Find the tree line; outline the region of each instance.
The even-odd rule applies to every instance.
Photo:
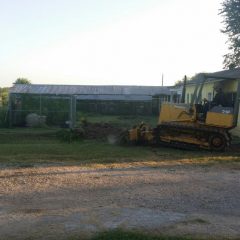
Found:
[[[8,103],[8,97],[9,91],[9,87],[5,87],[1,88],[0,86],[0,107],[6,107]],[[17,78],[15,82],[12,84],[31,84],[31,81],[26,78]]]

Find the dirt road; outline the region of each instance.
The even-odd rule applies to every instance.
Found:
[[[173,235],[180,234],[207,237],[215,237],[240,238],[240,167],[215,165],[213,166],[166,166],[154,168],[142,166],[138,167],[110,169],[103,169],[85,168],[77,166],[65,167],[41,167],[21,169],[0,169],[0,239],[48,239],[63,238],[67,236],[85,236],[100,231],[120,227]]]

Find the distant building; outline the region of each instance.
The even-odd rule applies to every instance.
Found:
[[[202,99],[206,98],[208,101],[212,101],[216,93],[215,90],[214,92],[215,87],[220,87],[227,96],[227,97],[233,101],[235,100],[237,89],[237,80],[227,79],[228,80],[224,79],[226,77],[240,79],[240,68],[238,68],[231,70],[227,70],[211,73],[211,76],[223,77],[223,79],[209,78],[206,81],[202,90]],[[192,79],[194,80],[187,81],[185,97],[185,101],[186,103],[190,103],[193,97],[194,91],[197,83],[197,79]]]
[[[183,85],[181,84],[177,85],[176,85],[169,88],[171,95],[170,93],[171,97],[170,102],[176,103],[180,103],[182,99],[182,97]]]

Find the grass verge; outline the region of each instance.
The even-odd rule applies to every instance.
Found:
[[[110,144],[106,141],[94,140],[83,140],[78,142],[68,143],[63,143],[56,138],[57,129],[0,129],[0,163],[9,166],[18,166],[22,167],[27,166],[31,167],[35,164],[49,163],[54,164],[94,164],[109,164],[130,163],[143,163],[147,166],[153,167],[157,167],[165,165],[188,164],[204,164],[229,163],[240,163],[240,156],[239,152],[212,153],[208,151],[192,151],[161,147],[133,146],[123,146]]]

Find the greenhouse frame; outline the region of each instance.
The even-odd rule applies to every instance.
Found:
[[[117,115],[145,115],[158,114],[160,105],[162,101],[170,101],[172,97],[172,91],[170,91],[169,87],[155,86],[118,86],[108,85],[104,86],[88,85],[54,85],[32,84],[16,84],[10,89],[9,100],[9,126],[23,126],[27,115],[33,113],[46,116],[47,125],[56,125],[61,126],[68,123],[69,127],[75,127],[78,112],[88,112],[100,114]]]

